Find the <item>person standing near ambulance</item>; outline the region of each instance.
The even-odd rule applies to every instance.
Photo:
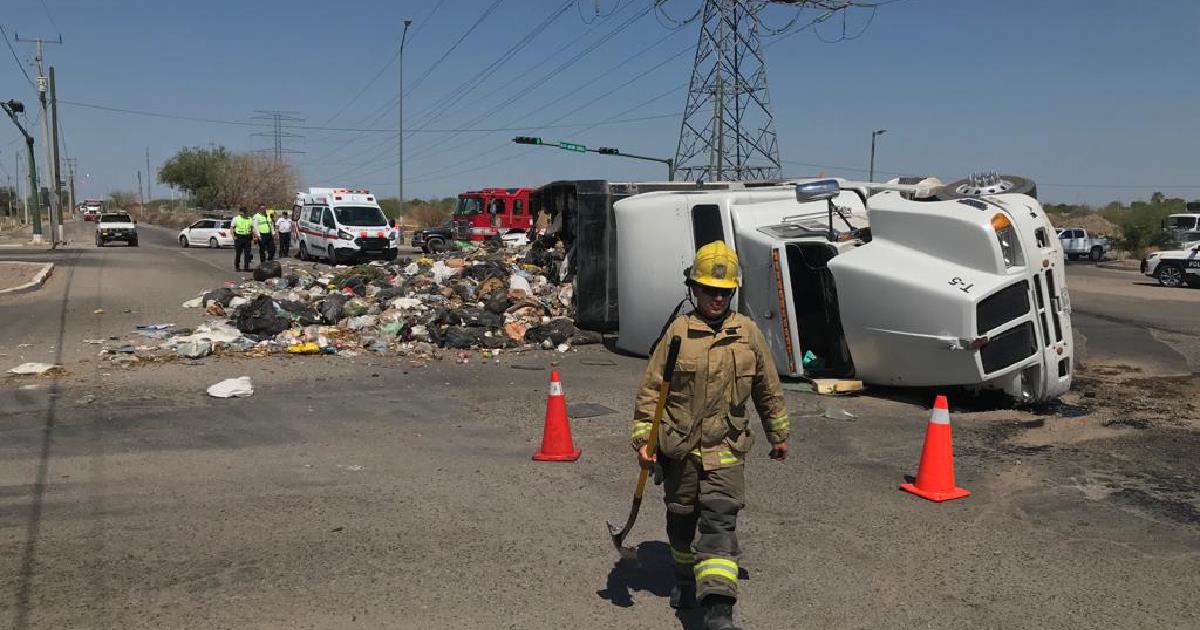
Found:
[[[233,218],[231,224],[234,235],[235,271],[248,271],[252,260],[253,222],[246,207],[242,206],[239,210],[239,215]]]
[[[255,237],[258,242],[261,262],[266,262],[274,259],[275,249],[274,251],[273,232],[274,230],[271,219],[268,214],[265,205],[260,204],[257,211],[253,217]]]
[[[290,217],[287,213],[281,213],[279,217],[275,220],[275,227],[279,240],[279,258],[289,257],[291,239],[293,235],[294,225]]]
[[[738,565],[737,517],[745,498],[744,459],[754,443],[745,404],[752,399],[771,447],[769,457],[779,461],[788,457],[789,420],[777,372],[763,334],[752,320],[729,309],[740,280],[738,256],[721,240],[701,246],[686,277],[695,310],[670,322],[662,338],[680,337],[682,341],[658,438],[658,453],[649,453],[647,444],[669,344],[659,343],[650,357],[636,401],[631,441],[642,467],[659,464],[663,470],[667,523],[667,535],[676,569],[676,583],[669,602],[676,608],[704,607],[706,630],[738,630],[733,621],[733,607],[737,599]]]

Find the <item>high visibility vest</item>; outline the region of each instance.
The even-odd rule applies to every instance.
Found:
[[[238,216],[233,219],[233,227],[235,235],[246,236],[252,233],[253,224],[251,219],[247,217]]]
[[[258,231],[260,235],[266,235],[272,232],[271,220],[266,216],[262,214],[256,214],[254,218],[258,225]]]

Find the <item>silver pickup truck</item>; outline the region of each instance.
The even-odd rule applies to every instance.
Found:
[[[1065,254],[1068,260],[1075,260],[1081,258],[1086,258],[1098,262],[1103,260],[1111,251],[1111,243],[1107,237],[1092,235],[1082,228],[1059,228],[1057,232]]]
[[[97,247],[102,247],[110,241],[123,241],[133,247],[138,247],[138,236],[136,222],[126,213],[104,213],[98,218],[95,231],[95,242]]]

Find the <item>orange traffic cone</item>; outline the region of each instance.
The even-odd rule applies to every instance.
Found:
[[[951,428],[949,420],[949,410],[946,396],[940,394],[936,399],[925,439],[919,468],[915,484],[906,483],[900,485],[900,489],[935,502],[941,502],[966,497],[970,492],[955,485]]]
[[[581,451],[574,448],[570,430],[566,403],[562,385],[557,367],[552,367],[550,382],[550,391],[547,401],[542,445],[539,451],[533,455],[533,460],[542,461],[575,461],[580,457]]]

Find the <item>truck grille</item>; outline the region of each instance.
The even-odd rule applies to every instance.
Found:
[[[1030,308],[1029,299],[1029,285],[1026,280],[1009,286],[986,298],[977,305],[977,333],[981,335],[1029,312]]]
[[[1026,322],[993,338],[981,349],[980,354],[984,372],[992,373],[1014,364],[1031,356],[1036,352],[1037,348],[1034,326],[1031,322]]]
[[[387,238],[367,237],[362,237],[355,239],[356,246],[357,245],[364,250],[373,251],[387,249],[389,241]]]

